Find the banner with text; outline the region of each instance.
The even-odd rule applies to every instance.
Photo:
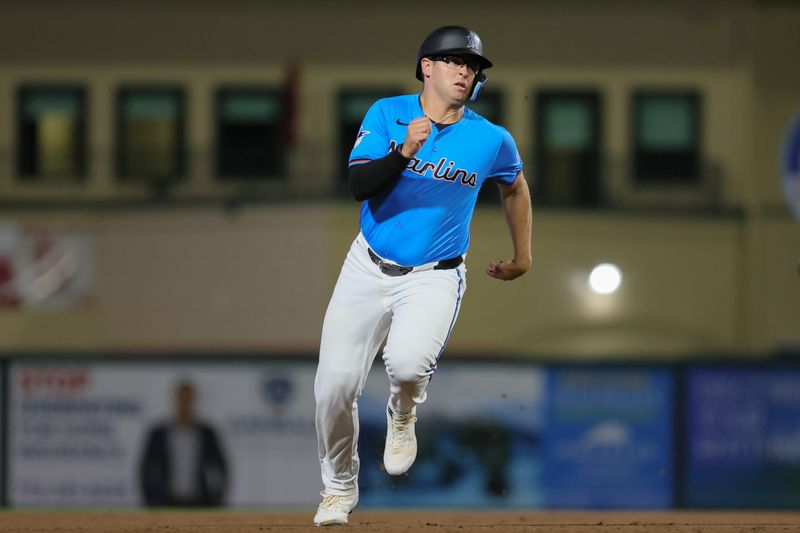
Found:
[[[800,366],[774,366],[738,365],[734,366],[694,366],[687,370],[685,413],[686,463],[685,489],[686,505],[694,507],[798,508],[800,504]]]
[[[177,392],[187,385],[194,391],[189,400],[196,424],[206,428],[200,448],[191,444],[182,446],[194,458],[202,456],[209,440],[221,451],[223,503],[233,506],[284,505],[316,505],[321,486],[314,424],[313,365],[305,363],[273,362],[218,363],[214,362],[173,363],[153,362],[127,362],[13,362],[9,367],[8,466],[7,487],[8,503],[13,506],[132,506],[144,503],[143,464],[167,465],[166,469],[192,468],[177,462],[170,466],[163,457],[176,458],[163,450],[180,442],[180,432],[165,432],[173,438],[158,440],[158,429],[171,428],[187,399]],[[161,454],[159,459],[145,458],[145,449]]]
[[[547,495],[546,506],[552,508],[668,508],[673,504],[672,487],[674,478],[673,441],[673,376],[671,370],[654,367],[628,367],[556,366],[548,369],[545,425],[547,429],[543,443],[544,479]]]

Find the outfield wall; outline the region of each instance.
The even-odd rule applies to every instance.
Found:
[[[389,477],[380,466],[385,428],[386,377],[381,366],[374,367],[360,402],[361,505],[366,507],[659,509],[682,508],[796,508],[800,499],[800,364],[789,362],[742,362],[561,364],[551,361],[461,359],[453,356],[444,359],[429,389],[429,401],[418,409],[418,460],[407,476]],[[157,423],[171,418],[172,391],[177,382],[190,381],[196,387],[198,416],[216,430],[230,475],[224,504],[238,508],[315,506],[320,488],[313,415],[313,358],[275,358],[229,354],[203,358],[129,355],[110,359],[99,357],[8,358],[4,363],[2,470],[4,505],[14,508],[134,508],[143,505],[140,472],[148,431]]]

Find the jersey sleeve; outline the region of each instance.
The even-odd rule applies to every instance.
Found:
[[[493,168],[488,178],[507,185],[512,184],[522,169],[523,164],[514,140],[510,133],[503,128],[500,128],[501,134],[501,140]]]
[[[367,112],[363,120],[350,155],[349,162],[349,166],[368,162],[385,156],[389,150],[390,143],[386,121],[381,101],[379,100],[373,104]]]

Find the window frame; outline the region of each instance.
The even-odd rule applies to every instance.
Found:
[[[263,84],[225,84],[217,87],[214,92],[212,109],[213,139],[214,145],[213,149],[214,159],[212,166],[215,180],[220,183],[243,182],[267,182],[278,181],[287,177],[287,162],[286,153],[288,146],[283,137],[279,141],[279,151],[283,159],[278,166],[279,172],[275,173],[238,174],[222,172],[222,117],[221,112],[223,103],[226,97],[232,94],[262,94],[277,97],[279,104],[279,118],[276,123],[283,136],[283,130],[286,126],[285,94],[283,89],[275,85]]]
[[[703,96],[700,90],[695,88],[647,87],[636,87],[631,91],[629,100],[630,110],[630,155],[629,182],[635,187],[664,186],[680,188],[701,188],[705,182],[703,141],[704,105]],[[691,116],[691,133],[694,139],[694,145],[690,155],[693,159],[693,175],[666,177],[642,175],[641,168],[645,150],[642,144],[643,131],[639,114],[644,104],[644,100],[649,97],[661,98],[668,97],[685,98],[690,104],[693,112]]]
[[[14,164],[15,176],[18,181],[26,183],[37,183],[51,185],[59,185],[82,184],[86,182],[89,174],[88,142],[89,100],[88,90],[84,84],[60,82],[36,82],[20,84],[16,89],[15,102],[15,128],[16,142],[14,148]],[[25,105],[27,97],[38,92],[56,92],[71,93],[77,96],[78,109],[77,126],[77,144],[76,151],[78,172],[71,176],[71,180],[57,181],[49,179],[38,172],[30,173],[25,172],[23,160],[24,143],[23,126],[26,119]]]
[[[187,154],[188,150],[186,144],[188,92],[182,85],[174,84],[122,84],[117,89],[114,103],[115,131],[114,154],[114,174],[117,182],[136,184],[134,183],[149,184],[156,182],[176,183],[184,180],[187,175]],[[161,93],[176,96],[178,104],[175,120],[175,131],[176,145],[174,154],[176,170],[174,174],[166,176],[146,175],[134,175],[123,172],[123,148],[125,144],[124,122],[125,118],[123,103],[128,95],[142,93],[156,94]]]
[[[604,132],[606,127],[604,110],[605,102],[605,96],[602,87],[596,86],[578,86],[555,85],[534,88],[532,96],[533,106],[533,130],[534,140],[532,148],[535,173],[531,179],[535,195],[539,185],[542,181],[545,149],[545,115],[543,111],[547,100],[554,100],[559,98],[570,99],[577,99],[588,103],[594,112],[590,133],[595,159],[594,190],[590,192],[591,199],[580,201],[580,196],[575,203],[571,204],[552,203],[545,201],[544,206],[561,208],[594,209],[608,206],[608,199],[604,196],[608,185],[605,181],[605,170],[603,166],[605,141]]]

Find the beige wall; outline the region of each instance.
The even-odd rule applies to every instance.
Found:
[[[52,349],[189,349],[193,350],[238,349],[261,349],[295,351],[313,350],[316,340],[310,325],[319,323],[326,303],[323,295],[329,291],[330,248],[329,208],[272,206],[268,209],[247,210],[239,213],[219,210],[153,211],[77,216],[14,216],[16,222],[53,223],[57,227],[88,232],[94,239],[96,270],[96,298],[82,311],[21,312],[16,311],[0,314],[0,336],[3,348]]]
[[[484,275],[487,262],[509,256],[510,247],[502,211],[486,206],[476,213],[468,262],[468,291],[449,349],[455,353],[511,354],[568,357],[683,355],[769,351],[785,341],[798,340],[796,326],[800,310],[800,289],[786,243],[800,236],[797,225],[775,222],[765,226],[767,254],[764,258],[766,314],[758,317],[747,306],[747,277],[742,220],[738,218],[682,218],[624,214],[582,214],[542,212],[535,215],[534,268],[530,274],[513,283],[501,283]],[[60,227],[87,230],[95,239],[97,272],[97,298],[82,311],[36,313],[15,311],[0,314],[0,351],[27,350],[251,350],[301,353],[315,350],[325,307],[345,252],[357,229],[357,205],[347,203],[282,207],[274,206],[248,207],[236,213],[216,209],[158,210],[74,216],[57,214],[11,217],[19,221],[56,221]],[[624,285],[617,294],[605,297],[589,294],[585,281],[592,266],[603,261],[615,261],[624,271]]]
[[[97,0],[5,0],[0,7],[0,62],[86,64],[180,63],[221,64],[258,62],[267,64],[292,60],[329,63],[346,62],[373,64],[388,61],[414,63],[417,45],[431,28],[447,24],[464,24],[475,28],[485,41],[487,54],[501,64],[518,63],[586,65],[654,64],[675,65],[732,65],[748,51],[740,37],[753,0],[673,0],[669,2],[642,2],[638,0],[580,0],[552,1],[497,0],[491,3],[476,0],[410,1],[403,4],[362,0],[339,2],[320,0],[258,2],[251,0],[162,0],[146,8],[136,0],[101,1]]]
[[[766,353],[784,344],[800,345],[800,281],[794,268],[800,252],[800,226],[786,211],[779,182],[778,155],[787,122],[800,108],[800,6],[790,2],[743,0],[647,2],[629,0],[542,2],[410,2],[411,16],[400,15],[397,4],[378,2],[279,2],[166,0],[143,10],[141,2],[29,1],[0,2],[0,199],[6,201],[66,198],[94,201],[145,197],[140,187],[122,187],[112,178],[113,96],[121,83],[162,81],[184,84],[189,96],[190,178],[175,191],[178,198],[216,197],[241,190],[214,182],[209,154],[212,135],[211,101],[215,87],[230,81],[280,84],[288,62],[301,66],[300,144],[291,151],[289,182],[255,189],[279,194],[282,187],[326,192],[336,171],[335,94],[341,87],[360,84],[391,85],[414,92],[413,61],[419,40],[435,25],[456,22],[477,28],[496,67],[490,71],[491,84],[506,94],[509,125],[529,166],[533,143],[531,94],[539,87],[596,87],[603,96],[605,158],[623,162],[629,154],[629,93],[636,86],[695,87],[705,95],[703,146],[709,160],[723,170],[718,215],[668,215],[650,206],[704,206],[704,191],[635,189],[613,163],[607,168],[606,193],[619,205],[636,209],[599,212],[535,210],[534,271],[516,283],[498,283],[481,273],[487,260],[508,255],[507,232],[499,209],[479,208],[473,224],[469,287],[450,350],[462,353],[505,353],[566,357]],[[357,206],[348,202],[250,206],[235,215],[216,208],[168,208],[108,210],[2,210],[0,220],[69,225],[87,230],[96,240],[97,298],[87,309],[54,313],[0,312],[0,351],[80,349],[100,350],[247,349],[304,352],[315,350],[322,316],[342,258],[357,227]],[[90,93],[89,140],[93,157],[87,184],[54,188],[18,183],[13,172],[15,86],[32,81],[85,83]],[[624,288],[612,298],[589,297],[583,288],[588,269],[601,259],[617,261],[625,271]]]

